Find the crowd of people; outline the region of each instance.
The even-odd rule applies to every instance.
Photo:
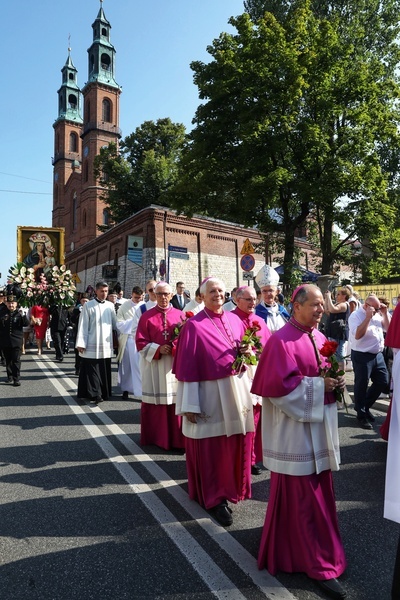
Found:
[[[354,405],[356,424],[370,430],[375,419],[370,409],[379,396],[391,389],[400,390],[398,371],[400,340],[400,307],[391,316],[388,301],[371,294],[361,303],[349,285],[337,289],[335,300],[329,290],[324,295],[316,285],[304,284],[295,289],[289,301],[285,304],[277,272],[266,264],[255,277],[256,286],[240,286],[227,294],[223,281],[213,276],[202,281],[192,300],[181,280],[174,289],[165,281],[148,280],[144,289],[135,285],[128,300],[120,289],[111,291],[104,280],[82,294],[73,310],[62,306],[36,306],[26,314],[13,294],[0,293],[0,348],[9,384],[20,385],[20,353],[27,347],[27,328],[34,328],[38,355],[42,354],[46,333],[50,329],[56,360],[62,361],[66,347],[71,344],[67,333],[74,332],[75,373],[78,377],[77,401],[82,404],[88,401],[98,404],[112,397],[112,358],[117,357],[118,383],[123,400],[132,395],[141,400],[141,444],[186,454],[189,497],[207,510],[224,527],[233,524],[231,505],[250,497],[252,477],[260,474],[264,465],[271,473],[270,494],[257,563],[274,575],[279,571],[307,573],[331,598],[346,598],[346,592],[338,579],[347,566],[339,530],[331,472],[339,470],[340,456],[336,399],[345,391],[345,373],[350,355],[354,377]],[[384,516],[400,522],[400,494],[397,488],[399,411],[394,400],[385,425],[389,442],[387,493]],[[400,541],[393,587],[393,598],[400,598]],[[394,349],[394,363],[390,369],[384,354],[385,345]],[[325,352],[327,339],[334,343],[331,354]]]

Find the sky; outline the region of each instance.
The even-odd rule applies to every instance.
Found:
[[[100,7],[100,0],[82,0],[78,4],[56,0],[12,0],[2,3],[1,11],[2,31],[1,41],[2,57],[0,76],[1,86],[0,107],[2,115],[0,153],[0,192],[1,222],[0,285],[6,284],[9,268],[17,262],[17,226],[52,227],[52,192],[54,133],[53,124],[58,115],[58,90],[61,84],[61,70],[67,60],[70,43],[72,60],[78,71],[78,84],[81,89],[87,81],[88,69],[87,50],[92,42],[92,26]],[[103,9],[111,27],[111,41],[116,51],[115,81],[122,87],[120,106],[120,127],[124,138],[145,121],[168,117],[190,129],[196,109],[200,103],[189,64],[195,60],[210,62],[207,46],[223,32],[235,32],[227,20],[244,12],[243,0],[104,0]]]

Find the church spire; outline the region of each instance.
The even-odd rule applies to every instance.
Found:
[[[83,122],[80,112],[80,99],[81,93],[77,83],[77,70],[74,65],[71,56],[70,37],[69,35],[68,44],[68,56],[65,64],[61,70],[62,76],[62,84],[58,91],[58,95],[59,99],[58,104],[58,119],[70,120],[79,123]]]
[[[88,51],[88,83],[96,82],[120,89],[115,79],[115,49],[110,40],[110,34],[111,26],[106,17],[102,6],[103,2],[100,0],[100,8],[96,19],[92,25],[93,31],[93,41]]]

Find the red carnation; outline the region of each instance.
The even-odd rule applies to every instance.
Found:
[[[191,311],[186,311],[185,314],[186,318],[190,318],[194,316],[194,313]]]
[[[323,345],[319,351],[321,355],[327,358],[328,358],[335,354],[336,351],[339,345],[337,342],[333,341],[325,341]]]

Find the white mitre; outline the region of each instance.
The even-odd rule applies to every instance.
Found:
[[[259,288],[269,285],[273,286],[277,286],[279,282],[279,275],[275,269],[270,266],[266,264],[260,270],[256,275],[255,280]]]

